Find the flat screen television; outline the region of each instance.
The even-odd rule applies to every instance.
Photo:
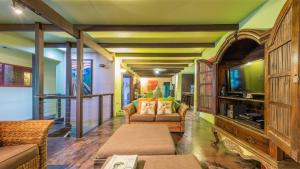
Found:
[[[228,74],[229,78],[228,77],[229,83],[229,87],[231,92],[238,92],[259,93],[264,93],[264,60],[256,60],[247,63],[230,69]]]

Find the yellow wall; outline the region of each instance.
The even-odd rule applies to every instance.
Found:
[[[115,77],[114,86],[114,116],[117,116],[122,114],[121,109],[122,111],[121,105],[122,105],[121,101],[122,95],[121,97],[122,86],[122,82],[121,65],[121,59],[117,58],[115,58],[115,63],[114,61],[115,67],[115,74],[114,79]]]

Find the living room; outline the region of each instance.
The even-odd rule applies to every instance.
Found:
[[[0,169],[45,169],[91,168],[112,169],[120,168],[141,169],[216,169],[293,169],[300,168],[299,116],[299,82],[300,4],[299,0],[146,0],[141,1],[81,0],[62,1],[58,0],[2,0],[0,7]]]

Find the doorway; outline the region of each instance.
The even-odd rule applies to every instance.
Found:
[[[133,95],[133,80],[132,76],[128,74],[124,74],[123,76],[122,85],[122,107],[128,104],[132,101]]]

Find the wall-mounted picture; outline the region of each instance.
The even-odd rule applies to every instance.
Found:
[[[92,87],[93,69],[93,60],[89,59],[84,59],[83,62],[83,94],[86,95],[92,95],[92,91],[93,85]],[[76,93],[76,88],[77,70],[77,60],[72,60],[72,93],[75,97]]]
[[[32,68],[15,65],[10,64],[0,63],[0,87],[31,87],[32,85]]]

